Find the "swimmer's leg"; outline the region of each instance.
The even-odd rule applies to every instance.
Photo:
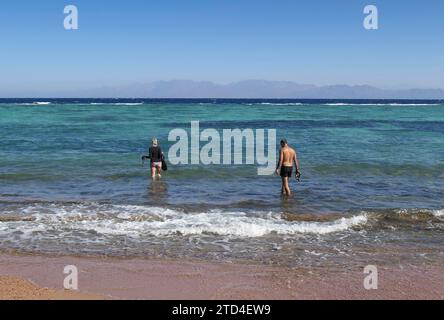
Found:
[[[284,177],[283,179],[284,187],[286,195],[290,196],[291,195],[291,191],[289,185],[289,179],[288,177]]]
[[[281,177],[282,181],[281,186],[281,195],[285,195],[286,191],[285,190],[285,178],[283,177]]]

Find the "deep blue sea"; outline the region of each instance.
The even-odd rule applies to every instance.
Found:
[[[368,100],[274,100],[94,99],[0,99],[0,249],[4,251],[57,254],[104,255],[124,257],[162,257],[228,261],[244,261],[269,264],[321,266],[379,263],[443,263],[444,256],[444,101]],[[190,121],[200,121],[200,130],[213,129],[220,133],[224,129],[275,129],[278,141],[285,137],[298,153],[302,174],[301,182],[292,179],[293,198],[281,198],[279,176],[257,176],[257,165],[237,165],[171,164],[160,181],[151,181],[148,162],[142,167],[141,156],[146,154],[152,137],[157,137],[166,155],[174,142],[167,139],[172,129],[180,128],[190,132]]]

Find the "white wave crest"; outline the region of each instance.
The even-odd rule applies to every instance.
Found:
[[[52,103],[50,102],[33,102],[34,105],[49,105]]]
[[[93,103],[89,103],[89,105],[96,105],[98,106],[103,105],[120,106],[134,106],[143,105],[144,103],[144,102],[126,103],[114,103],[96,102],[91,102]]]
[[[304,104],[300,103],[274,103],[264,102],[259,104],[264,105],[281,106],[300,106]]]
[[[21,213],[33,217],[33,221],[23,221],[3,222],[0,231],[4,233],[12,230],[6,227],[16,228],[21,224],[20,229],[26,233],[44,230],[68,229],[74,232],[94,232],[105,236],[112,235],[123,235],[135,237],[214,234],[215,235],[242,238],[250,238],[266,236],[272,234],[286,235],[309,234],[316,234],[321,235],[345,231],[367,222],[367,216],[363,214],[327,222],[289,221],[282,218],[281,214],[268,212],[257,213],[253,215],[245,212],[230,212],[214,210],[208,212],[194,213],[188,213],[177,210],[155,207],[120,205],[90,205],[35,205],[23,209]]]
[[[138,103],[115,103],[114,105],[120,106],[118,105],[129,106],[133,106],[142,105],[145,103],[141,102],[136,102]]]
[[[433,210],[432,213],[434,216],[439,217],[444,217],[444,209],[439,209],[441,210]]]

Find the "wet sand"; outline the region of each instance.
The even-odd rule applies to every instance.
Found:
[[[163,260],[68,257],[53,257],[30,255],[17,255],[1,254],[0,259],[0,299],[192,299],[330,299],[444,299],[444,266],[414,266],[378,267],[378,290],[365,290],[363,283],[365,276],[362,268],[351,268],[350,270],[296,269],[255,265]],[[63,270],[66,265],[75,265],[78,269],[79,292],[63,290]]]

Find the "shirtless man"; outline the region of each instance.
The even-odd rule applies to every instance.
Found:
[[[292,175],[293,165],[294,163],[296,167],[296,175],[297,179],[300,175],[299,168],[299,162],[297,158],[297,154],[295,150],[289,147],[287,140],[283,139],[280,143],[281,146],[278,166],[276,170],[276,175],[280,175],[282,179],[282,183],[281,194],[289,196],[291,195],[291,191],[289,185],[289,179]]]

